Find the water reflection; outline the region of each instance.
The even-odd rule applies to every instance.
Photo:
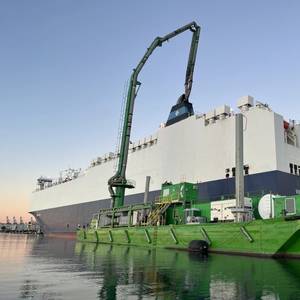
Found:
[[[300,299],[300,260],[277,260],[227,256],[223,255],[211,255],[205,257],[185,252],[160,249],[152,250],[145,248],[75,243],[75,241],[63,239],[39,238],[26,236],[10,235],[0,235],[0,299],[82,299],[86,300],[91,299],[231,299]]]
[[[275,260],[246,257],[217,255],[211,255],[207,257],[181,252],[160,249],[152,250],[141,248],[85,244],[77,243],[75,251],[89,268],[100,271],[103,278],[103,283],[99,292],[100,299],[115,299],[122,296],[136,295],[138,299],[143,299],[143,296],[151,296],[156,299],[296,299],[300,298],[300,262],[296,260]]]

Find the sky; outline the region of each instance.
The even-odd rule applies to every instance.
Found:
[[[3,0],[0,4],[0,176],[0,221],[4,221],[6,216],[29,218],[28,212],[31,193],[36,188],[36,179],[42,175],[57,178],[59,171],[69,168],[86,168],[92,159],[115,149],[124,86],[132,71],[154,38],[164,35],[189,22],[195,21],[202,27],[191,97],[196,113],[204,113],[225,103],[235,109],[238,97],[251,94],[256,100],[268,103],[273,110],[281,114],[287,119],[300,119],[300,41],[299,37],[300,21],[300,1],[230,1],[188,1],[151,0],[103,1],[54,0],[50,1],[29,0],[25,1]],[[154,133],[161,122],[165,122],[171,107],[182,93],[191,34],[187,32],[165,44],[152,55],[140,75],[141,86],[136,102],[132,134],[134,140]]]

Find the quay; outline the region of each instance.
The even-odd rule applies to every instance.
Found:
[[[19,223],[17,222],[15,217],[13,217],[13,221],[11,223],[8,217],[6,219],[6,223],[0,223],[0,232],[5,233],[10,233],[29,234],[43,234],[43,233],[39,224],[32,219],[28,222],[23,222],[23,220],[21,216],[20,219]]]

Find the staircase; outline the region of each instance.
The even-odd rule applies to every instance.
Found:
[[[165,202],[157,204],[155,209],[151,212],[148,218],[147,225],[156,225],[159,220],[160,222],[160,217],[167,209],[170,206],[171,202]]]

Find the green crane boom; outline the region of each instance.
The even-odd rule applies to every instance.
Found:
[[[130,139],[133,113],[134,109],[134,104],[138,89],[141,83],[138,80],[138,76],[143,67],[150,56],[156,48],[162,46],[163,43],[188,30],[193,32],[186,73],[185,82],[185,91],[183,95],[181,95],[178,101],[184,101],[188,102],[192,86],[194,69],[200,33],[200,27],[196,22],[192,22],[162,37],[156,37],[151,44],[133,72],[130,78],[130,82],[127,96],[122,134],[117,172],[108,181],[109,191],[112,198],[112,208],[122,207],[124,203],[125,189],[128,188],[134,188],[134,184],[129,180],[126,179],[126,171]]]

